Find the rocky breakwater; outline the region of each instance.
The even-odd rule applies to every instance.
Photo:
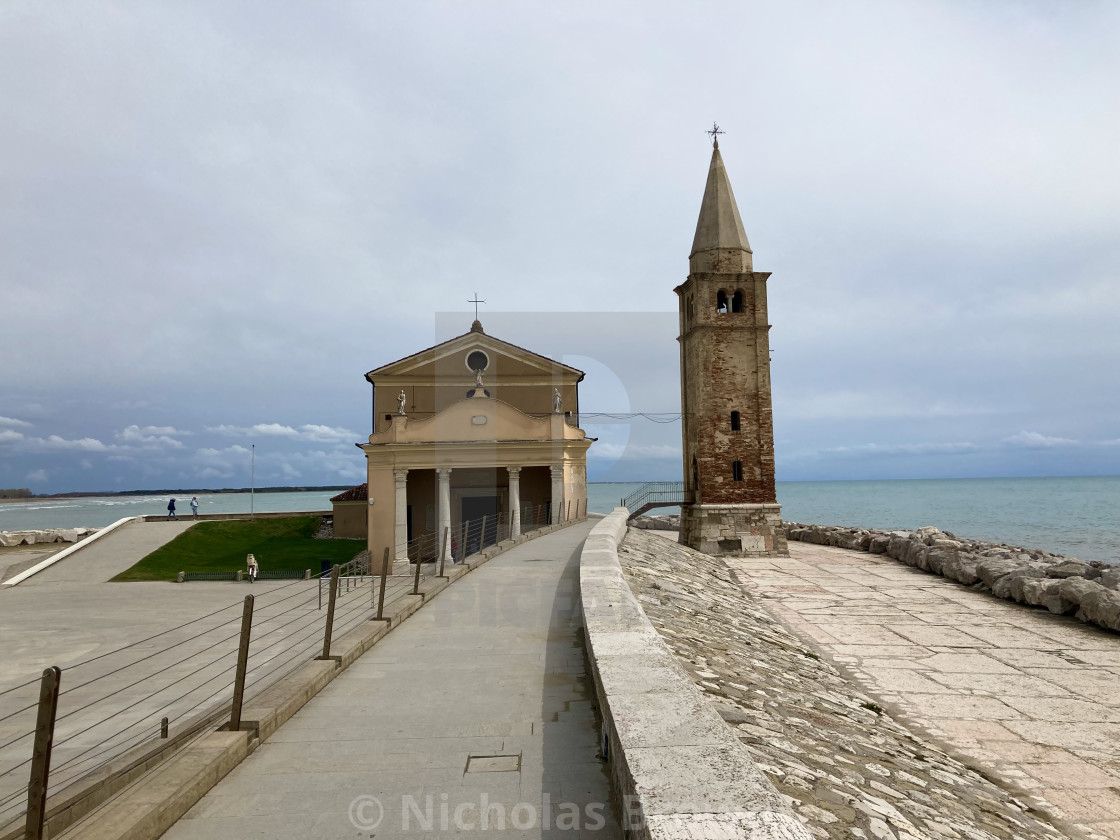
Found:
[[[1120,568],[1099,561],[1085,562],[1040,550],[961,538],[932,526],[910,531],[890,531],[811,525],[790,522],[785,525],[788,540],[883,554],[908,565],[988,592],[997,597],[1036,607],[1043,607],[1056,614],[1073,615],[1082,621],[1120,632]]]
[[[56,543],[76,543],[90,535],[96,533],[98,529],[85,528],[14,531],[0,531],[0,546],[7,547]]]
[[[680,515],[660,515],[658,516],[639,516],[630,521],[629,526],[637,528],[647,530],[680,531]]]

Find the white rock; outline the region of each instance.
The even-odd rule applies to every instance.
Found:
[[[869,819],[869,830],[872,836],[878,840],[897,840],[897,837],[885,822],[876,818]]]

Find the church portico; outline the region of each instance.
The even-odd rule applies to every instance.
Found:
[[[442,535],[446,528],[453,538],[459,535],[465,523],[478,522],[484,517],[493,525],[500,521],[512,538],[522,534],[522,521],[538,526],[544,522],[555,522],[584,509],[585,493],[577,501],[574,492],[565,492],[564,482],[554,479],[554,475],[564,476],[565,467],[546,464],[528,464],[495,467],[457,466],[394,468],[378,472],[390,474],[394,505],[392,557],[400,561],[408,561],[408,544],[426,535]],[[370,484],[375,488],[389,483],[371,471]],[[443,549],[445,561],[451,559],[452,551],[450,539]]]

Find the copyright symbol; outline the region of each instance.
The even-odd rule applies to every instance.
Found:
[[[379,825],[384,816],[384,810],[379,800],[375,797],[368,795],[360,795],[351,802],[348,811],[349,818],[352,825],[360,831],[371,831]]]

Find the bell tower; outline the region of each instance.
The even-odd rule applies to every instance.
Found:
[[[679,299],[684,479],[689,503],[682,505],[680,542],[705,553],[733,556],[789,556],[776,496],[766,286],[770,273],[753,271],[753,257],[716,137],[690,258],[690,274],[675,290]]]

